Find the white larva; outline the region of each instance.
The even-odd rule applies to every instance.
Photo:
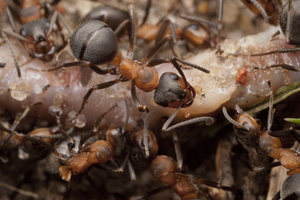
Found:
[[[221,45],[224,52],[221,56],[216,55],[214,50],[205,50],[187,59],[189,62],[197,64],[210,70],[210,74],[206,74],[200,71],[194,69],[184,70],[186,76],[188,81],[197,91],[197,95],[192,106],[182,109],[178,115],[178,121],[197,116],[207,115],[218,110],[222,105],[233,106],[237,103],[243,108],[251,105],[269,95],[269,87],[266,81],[271,81],[272,86],[275,91],[282,86],[287,85],[300,79],[298,72],[289,71],[281,68],[263,69],[254,69],[277,64],[289,64],[299,69],[299,53],[274,54],[260,57],[246,57],[240,56],[236,57],[229,55],[240,50],[240,53],[249,54],[269,51],[281,48],[286,48],[291,46],[285,44],[284,36],[281,34],[272,38],[272,35],[280,28],[274,27],[262,33],[255,35],[242,38],[237,41],[229,40],[225,40]],[[73,110],[78,111],[81,104],[83,96],[92,85],[101,83],[105,81],[117,79],[118,76],[107,75],[103,76],[92,73],[87,69],[82,69],[79,67],[72,67],[64,71],[48,72],[41,72],[40,69],[47,69],[51,68],[53,63],[44,63],[38,60],[29,58],[23,49],[20,45],[16,53],[21,64],[22,78],[18,79],[15,67],[9,52],[7,45],[3,44],[0,47],[1,54],[0,61],[7,63],[4,69],[0,69],[0,89],[1,93],[0,102],[1,108],[16,112],[21,111],[23,106],[37,101],[41,101],[45,104],[35,113],[34,117],[42,117],[47,118],[48,114],[47,109],[53,105],[63,108],[64,113],[66,114]],[[103,113],[106,109],[122,99],[131,99],[130,94],[129,83],[119,83],[109,88],[97,91],[92,94],[83,112],[89,126],[94,122],[97,117]],[[157,116],[170,116],[175,110],[168,108],[163,108],[155,104],[153,100],[153,93],[146,93],[139,90],[138,94],[142,103],[146,104],[149,108],[157,113]],[[109,123],[121,121],[124,117],[125,110],[124,106],[120,106],[109,114],[107,118]],[[242,67],[246,68],[247,72],[245,76],[247,81],[244,85],[236,81],[236,75],[238,71]],[[131,116],[136,120],[145,116],[138,112],[134,105],[131,103]],[[161,74],[164,71],[173,71],[172,66],[164,64],[158,67]],[[85,76],[89,76],[90,72],[91,76],[86,85],[81,77]],[[27,84],[27,87],[24,87],[19,91],[16,83]],[[42,89],[49,84],[49,88],[42,92]]]

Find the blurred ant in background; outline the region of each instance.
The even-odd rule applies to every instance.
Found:
[[[154,189],[141,196],[136,196],[129,199],[136,200],[143,199],[165,189],[172,188],[177,195],[183,200],[202,199],[209,200],[214,199],[209,192],[209,187],[212,187],[233,192],[237,191],[232,187],[224,186],[218,183],[210,181],[197,178],[192,175],[182,173],[177,171],[177,165],[175,161],[170,157],[164,155],[160,155],[155,157],[152,161],[150,165],[150,170],[154,178],[158,180],[163,183],[167,184],[167,187],[163,187]]]
[[[300,44],[300,32],[299,28],[300,24],[299,20],[300,14],[299,10],[300,5],[300,1],[298,0],[289,0],[283,7],[280,16],[280,27],[282,32],[285,36],[287,44],[296,45]],[[293,48],[279,49],[272,51],[266,52],[247,55],[248,54],[239,54],[237,55],[246,56],[263,56],[278,53],[283,53],[296,52],[300,50],[298,46]],[[281,67],[289,70],[298,71],[296,68],[290,65],[286,64],[280,64],[278,65],[271,65],[266,68]]]
[[[12,125],[10,127],[7,123],[1,122],[0,131],[1,131],[0,140],[1,160],[5,162],[9,162],[6,158],[6,154],[11,152],[14,149],[21,147],[23,151],[23,159],[29,156],[38,157],[44,154],[47,149],[43,146],[34,141],[40,140],[47,144],[45,146],[51,146],[60,139],[64,139],[65,138],[63,134],[61,134],[60,128],[56,126],[47,128],[37,128],[25,134],[19,133],[16,130],[20,123],[28,114],[32,108],[40,105],[43,103],[39,102],[33,104],[29,106],[24,110],[22,114],[18,115],[15,119]],[[29,153],[31,155],[25,155]]]
[[[13,16],[11,12],[9,7],[6,7],[6,13],[11,26],[13,30],[8,30],[6,29],[2,30],[2,35],[8,45],[14,60],[17,71],[19,77],[21,77],[21,71],[11,43],[10,42],[7,36],[8,35],[20,40],[29,53],[33,58],[37,58],[43,61],[48,62],[52,60],[56,51],[60,51],[61,48],[66,45],[66,42],[63,35],[61,33],[60,35],[64,44],[60,48],[57,47],[56,42],[56,34],[54,33],[55,29],[59,29],[60,27],[57,21],[60,14],[55,10],[50,20],[46,19],[48,18],[42,14],[42,8],[45,13],[51,9],[49,3],[42,6],[38,0],[32,0],[30,1],[21,1],[15,4],[20,7],[18,18],[22,25],[18,32],[14,21]],[[55,1],[51,4],[58,2]]]
[[[274,159],[276,159],[280,162],[275,162],[262,167],[256,168],[258,172],[259,171],[269,169],[273,167],[281,165],[285,168],[289,170],[287,175],[293,176],[300,173],[300,158],[298,153],[290,149],[293,145],[295,140],[299,142],[299,138],[298,134],[295,130],[291,129],[286,132],[280,131],[271,131],[274,110],[273,109],[273,94],[271,94],[270,98],[268,115],[267,126],[267,131],[261,131],[259,126],[255,120],[249,115],[245,113],[237,106],[236,109],[238,114],[235,120],[229,116],[225,107],[223,107],[223,111],[224,115],[228,121],[234,125],[235,133],[236,138],[239,143],[246,146],[255,148],[258,153],[264,154]],[[294,178],[291,178],[286,181],[290,182],[291,180],[291,185],[296,185]],[[283,191],[288,189],[282,189]],[[284,197],[289,195],[283,195]]]
[[[259,15],[263,17],[264,21],[273,25],[277,25],[278,23],[279,14],[282,8],[282,5],[280,0],[241,0],[244,4],[250,10],[257,15]]]

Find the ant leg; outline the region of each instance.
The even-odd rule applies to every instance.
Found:
[[[291,29],[292,17],[292,11],[291,13],[292,7],[292,0],[288,0],[288,6],[286,26],[285,37],[286,35],[286,42],[288,43],[292,42],[289,40],[291,40],[290,38],[291,32],[290,34]]]
[[[136,174],[130,161],[131,160],[128,160],[128,164],[127,164],[129,172],[130,178],[130,179],[132,182],[136,181]]]
[[[160,51],[161,51],[162,48],[171,40],[173,36],[172,35],[168,35],[166,36],[154,46],[151,50],[147,55],[146,57],[141,60],[142,65],[144,66],[148,64],[150,59]]]
[[[203,184],[207,186],[213,187],[219,189],[221,189],[227,191],[236,192],[236,189],[232,187],[226,186],[224,186],[219,183],[207,180],[200,179],[198,180],[197,181],[198,184]]]
[[[137,96],[136,89],[134,81],[131,81],[131,95],[132,99],[136,105],[137,109],[141,112],[149,112],[148,108],[147,107],[147,106],[141,104]]]
[[[182,102],[176,109],[175,111],[168,119],[164,124],[162,128],[162,132],[166,132],[166,131],[171,123],[174,119],[178,112],[182,106]]]
[[[273,65],[264,67],[263,66],[259,68],[257,67],[253,68],[256,69],[266,69],[280,67],[287,70],[298,72],[300,72],[300,70],[296,69],[294,66],[286,64],[275,64],[277,65]]]
[[[101,114],[99,118],[95,121],[94,125],[93,132],[97,132],[100,124],[105,115],[107,114],[118,106],[119,105],[115,104],[113,106],[108,109],[108,110]]]
[[[147,0],[146,9],[145,10],[145,14],[143,18],[142,23],[138,26],[140,27],[144,25],[148,18],[150,11],[151,6],[152,4],[152,0]]]
[[[157,34],[156,41],[155,39],[155,44],[158,44],[163,38],[163,37],[167,30],[167,28],[169,28],[170,34],[172,37],[172,38],[169,43],[169,48],[173,53],[176,57],[180,57],[180,54],[179,49],[177,44],[177,40],[175,30],[174,24],[169,18],[165,18],[167,19],[164,19],[160,28]]]
[[[124,29],[125,29],[128,24],[130,21],[131,20],[126,19],[128,20],[124,20],[115,30],[114,33],[116,37],[119,37],[119,34],[121,34],[123,30]],[[130,37],[129,35],[129,39],[130,41]]]
[[[52,145],[39,139],[38,138],[26,135],[27,134],[18,133],[9,129],[5,128],[1,126],[0,125],[0,130],[2,130],[9,133],[9,134],[18,136],[19,137],[24,138],[24,139],[29,141],[32,142],[40,144],[45,147],[59,158],[62,158],[62,155],[58,152],[56,150]]]
[[[149,112],[146,117],[145,120],[143,130],[143,141],[145,152],[145,157],[148,158],[149,158],[150,155],[149,148],[148,128],[149,126],[150,120],[154,112]]]
[[[83,67],[87,66],[91,68],[95,73],[102,75],[108,74],[108,73],[112,74],[116,74],[116,69],[102,69],[96,65],[86,61],[76,61],[72,62],[68,62],[61,65],[57,67],[51,69],[45,70],[42,71],[48,71],[46,72],[54,71],[60,69],[69,67],[78,66],[78,65]]]
[[[121,76],[120,78],[112,81],[110,81],[103,83],[95,85],[89,89],[85,96],[84,96],[82,104],[80,109],[76,115],[77,116],[82,112],[85,104],[90,96],[94,91],[102,89],[107,88],[115,84],[121,82],[123,82],[128,81]]]
[[[269,17],[265,10],[261,5],[262,4],[257,3],[259,2],[255,0],[249,0],[258,10],[264,19],[264,20],[267,24],[269,21]]]
[[[204,122],[205,124],[205,125],[209,126],[213,124],[215,122],[214,118],[210,117],[198,117],[196,118],[195,118],[181,122],[174,125],[166,128],[164,131],[165,132],[171,131],[177,128],[190,125],[191,124],[199,123],[200,122]]]
[[[125,134],[126,133],[125,129],[126,130],[127,125],[129,121],[129,105],[127,100],[125,98],[124,103],[125,101],[126,110],[126,114],[124,122],[124,126],[122,128],[122,134]]]
[[[6,13],[9,20],[10,24],[13,29],[14,32],[17,33],[17,31],[13,18],[12,14],[9,8],[10,7],[6,7]]]
[[[181,14],[180,17],[189,21],[196,23],[200,25],[205,24],[209,26],[210,27],[212,27],[218,29],[219,26],[218,23],[212,22],[202,18],[198,17],[189,16],[187,15]]]
[[[262,53],[252,54],[242,54],[238,53],[233,55],[234,56],[252,56],[250,57],[262,56],[269,55],[277,53],[285,53],[296,52],[300,51],[300,47],[295,47],[295,48],[279,49],[272,51]]]
[[[101,199],[99,200],[103,200],[105,199],[103,195],[102,194],[103,193],[107,193],[105,192],[105,188],[104,187],[99,185],[93,178],[86,173],[84,175],[88,182],[93,186],[97,193],[99,198]],[[101,192],[99,191],[102,191],[102,193]]]
[[[178,137],[176,132],[173,132],[172,134],[174,146],[175,147],[175,151],[177,163],[177,169],[181,171],[183,168],[183,157],[181,147],[179,142]]]
[[[128,9],[129,9],[130,25],[129,33],[130,39],[130,45],[128,49],[126,57],[131,59],[133,58],[133,54],[134,46],[135,45],[137,36],[136,31],[136,22],[137,22],[135,13],[134,12],[134,6],[131,4],[129,4]]]
[[[223,49],[222,51],[220,43],[221,41],[221,33],[223,26],[222,22],[223,16],[224,0],[219,0],[219,7],[218,22],[218,31],[217,42],[218,46],[217,49],[217,53],[223,54],[221,53],[223,53]]]
[[[69,180],[69,182],[67,182],[67,188],[64,195],[63,200],[68,200],[69,196],[71,192],[71,181],[74,179],[72,175],[70,182]]]
[[[170,186],[163,186],[161,187],[155,188],[148,191],[143,194],[138,196],[134,196],[130,197],[130,200],[137,200],[148,199],[146,198],[156,194],[168,189],[170,189]]]
[[[113,170],[114,172],[123,173],[125,168],[128,163],[129,159],[129,154],[131,153],[127,153],[126,157],[125,158],[122,162],[120,166],[113,158],[109,160],[111,160],[111,161],[117,168]]]
[[[170,61],[174,64],[172,61],[175,60],[178,62],[183,63],[181,64],[187,65],[194,68],[199,70],[205,73],[209,73],[211,72],[207,69],[202,67],[195,64],[190,63],[176,57],[172,57]],[[178,68],[177,70],[179,71]]]
[[[71,151],[75,146],[75,142],[73,138],[65,131],[63,127],[60,119],[62,112],[62,110],[61,109],[56,107],[52,107],[51,111],[51,115],[52,114],[55,116],[57,124],[58,124],[59,130],[62,134],[64,138],[69,140],[68,144],[67,144],[69,152],[71,152]],[[71,128],[70,130],[72,133],[73,129],[73,128]]]
[[[11,43],[6,34],[8,34],[17,38],[20,39],[22,38],[23,41],[23,39],[27,40],[26,39],[15,33],[7,30],[3,30],[2,33],[2,35],[4,39],[8,45],[12,56],[14,61],[18,76],[19,77],[21,77],[21,72],[20,67],[19,65],[15,54]]]
[[[38,102],[36,103],[35,103],[27,107],[26,108],[20,116],[16,117],[15,121],[14,121],[12,126],[11,129],[13,132],[19,124],[21,120],[25,118],[29,112],[31,108],[35,106],[43,104],[41,103],[43,102]]]

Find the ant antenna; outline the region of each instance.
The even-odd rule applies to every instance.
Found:
[[[269,105],[268,115],[267,128],[267,132],[270,133],[271,128],[273,121],[273,112],[274,114],[273,103],[274,97],[272,88],[271,83],[269,80],[268,83],[270,87],[270,94],[271,92],[270,96]]]
[[[130,44],[129,48],[127,52],[127,57],[132,59],[133,58],[133,54],[134,46],[136,42],[136,20],[137,22],[136,17],[134,11],[134,6],[131,4],[129,4],[128,9],[129,9],[130,23],[131,28],[130,31]]]
[[[181,148],[177,134],[175,131],[173,131],[172,136],[175,149],[176,158],[177,162],[176,161],[177,165],[177,169],[181,171],[183,168],[183,157]]]
[[[180,127],[187,126],[191,124],[199,123],[200,122],[204,122],[207,126],[211,125],[215,122],[214,118],[210,117],[199,117],[195,118],[181,122],[167,128],[168,129],[166,129],[162,131],[167,132],[175,129]]]
[[[149,148],[148,133],[148,129],[151,118],[154,112],[152,111],[148,113],[147,113],[144,124],[143,131],[143,140],[145,151],[146,158],[148,158],[150,155]]]
[[[260,4],[255,0],[249,0],[259,11],[263,17],[265,22],[268,23],[269,19],[269,17],[266,12],[264,8],[260,5],[262,4]]]
[[[129,117],[129,105],[127,100],[125,98],[124,101],[126,108],[126,114],[123,128],[122,129],[122,134],[124,134],[126,129],[127,123],[128,125]]]
[[[222,110],[225,117],[228,121],[236,127],[242,130],[249,131],[249,129],[244,126],[236,121],[230,117],[228,113],[226,108],[224,107],[222,107]]]
[[[288,0],[288,6],[287,21],[287,25],[285,33],[286,37],[286,42],[289,43],[290,43],[290,38],[291,22],[291,14],[292,0]]]

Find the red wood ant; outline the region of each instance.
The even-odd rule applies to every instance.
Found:
[[[20,147],[24,148],[26,152],[30,153],[31,152],[45,152],[43,146],[35,143],[36,140],[40,140],[49,145],[53,145],[58,138],[62,138],[62,135],[57,133],[58,129],[53,127],[54,128],[38,128],[29,132],[26,134],[20,134],[15,131],[19,124],[27,115],[32,108],[41,104],[40,102],[31,105],[26,108],[21,115],[17,116],[13,123],[11,127],[1,122],[0,143],[0,149],[4,155],[1,155],[1,160],[6,161],[5,154],[10,152],[14,149]],[[28,141],[28,137],[31,142],[30,144]]]
[[[135,181],[136,177],[134,170],[134,168],[144,168],[148,166],[149,160],[156,156],[158,150],[158,146],[155,135],[149,130],[148,131],[149,120],[146,120],[143,128],[133,132],[129,132],[124,129],[127,125],[129,115],[127,113],[124,127],[116,126],[114,125],[110,126],[106,133],[106,140],[100,139],[97,137],[93,137],[94,141],[88,138],[96,133],[93,132],[97,131],[101,118],[108,112],[105,112],[100,118],[100,120],[96,120],[95,124],[94,131],[82,137],[79,144],[79,151],[68,156],[64,156],[56,150],[50,149],[56,155],[57,155],[62,164],[59,168],[59,172],[62,179],[68,182],[68,190],[70,190],[70,186],[73,176],[85,173],[92,165],[109,162],[112,163],[113,167],[118,167],[112,170],[118,172],[123,172],[126,167],[128,168],[131,181]],[[149,156],[146,157],[147,154],[144,146],[147,142]],[[146,129],[147,141],[142,140]],[[68,198],[68,192],[66,192],[64,199]],[[126,105],[128,107],[127,102]]]
[[[209,27],[217,28],[219,30],[221,27],[221,25],[198,17],[192,17],[185,15],[181,15],[180,17],[187,20],[192,22],[192,24],[187,25],[183,28],[178,27],[172,18],[168,16],[164,17],[159,23],[155,25],[147,24],[142,24],[137,31],[137,37],[142,40],[146,42],[150,42],[155,40],[156,45],[164,37],[170,33],[173,37],[171,43],[170,42],[171,47],[170,47],[174,54],[178,56],[180,55],[177,45],[178,40],[184,40],[189,43],[198,48],[201,47],[212,47],[212,48],[216,47],[216,42],[214,37],[209,29]],[[218,42],[221,40],[218,36]]]
[[[95,72],[99,74],[117,74],[116,70],[121,74],[120,78],[103,83],[97,84],[90,88],[84,97],[81,107],[78,114],[82,112],[85,104],[90,96],[94,91],[106,88],[120,82],[131,81],[131,94],[134,101],[140,111],[144,111],[148,110],[146,106],[141,105],[137,97],[135,87],[137,87],[145,92],[149,92],[155,90],[154,99],[156,103],[162,106],[180,109],[182,107],[187,107],[192,104],[196,93],[192,86],[189,85],[180,67],[180,63],[193,67],[207,73],[210,71],[199,66],[184,61],[176,57],[150,61],[162,48],[172,40],[173,36],[169,35],[165,37],[149,52],[147,56],[140,61],[133,60],[133,53],[136,36],[135,16],[133,10],[133,5],[129,5],[129,11],[131,27],[130,38],[130,45],[125,58],[121,59],[119,53],[116,57],[117,51],[117,41],[113,31],[104,22],[93,20],[87,21],[82,24],[72,33],[70,45],[73,55],[80,61],[65,63],[58,67],[47,71],[57,70],[56,69],[78,65],[88,66]],[[165,73],[159,78],[157,72],[154,67],[161,63],[171,63],[177,69],[181,76],[171,72]],[[100,69],[97,65],[106,63],[111,62],[118,66],[117,68],[109,69]],[[176,111],[170,118],[172,119],[176,116]],[[101,34],[101,38],[96,36]]]
[[[286,148],[284,143],[277,137],[271,136],[273,135],[271,129],[273,117],[273,108],[272,110],[273,102],[273,95],[271,95],[269,106],[268,120],[267,129],[266,131],[261,131],[259,126],[252,116],[243,112],[237,105],[236,109],[238,114],[235,121],[229,116],[225,107],[223,107],[223,111],[224,115],[228,121],[234,125],[235,131],[235,135],[239,143],[243,144],[247,146],[256,148],[257,152],[264,154],[270,157],[278,160],[282,166],[289,170],[288,175],[294,174],[300,172],[300,158],[298,154],[294,151]]]
[[[8,35],[12,36],[21,41],[24,46],[32,57],[37,58],[43,61],[48,62],[52,60],[54,56],[55,50],[55,35],[53,31],[56,21],[59,15],[59,13],[55,11],[52,16],[51,20],[45,19],[41,13],[41,9],[40,4],[38,0],[34,0],[30,1],[24,1],[20,2],[21,11],[20,12],[20,19],[22,26],[18,32],[14,22],[12,14],[9,8],[7,6],[6,11],[10,23],[13,30],[2,30],[2,35],[5,40],[9,46],[12,55],[14,60],[17,71],[19,77],[21,77],[21,72],[20,67],[17,61],[12,45],[9,40],[7,36]]]
[[[191,175],[180,173],[182,172],[177,172],[176,166],[177,166],[176,162],[171,158],[167,156],[161,155],[155,157],[152,161],[150,166],[150,170],[154,178],[165,184],[169,185],[179,197],[183,200],[200,199],[198,198],[205,199],[212,199],[207,186],[234,192],[235,190],[231,187],[224,186],[214,182],[201,179],[199,179]],[[134,199],[139,199],[138,197]]]

